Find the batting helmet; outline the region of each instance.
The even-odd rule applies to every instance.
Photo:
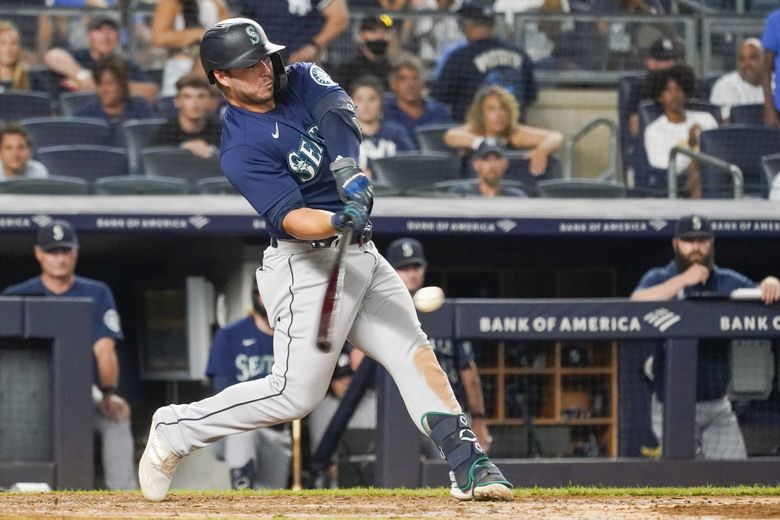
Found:
[[[284,64],[279,51],[284,50],[284,46],[275,44],[269,41],[262,27],[256,21],[246,18],[231,18],[219,22],[205,32],[200,44],[200,58],[205,71],[211,84],[216,84],[216,79],[212,71],[248,67],[253,65],[267,57],[271,58],[274,74],[274,90],[277,92],[285,88],[287,79]]]

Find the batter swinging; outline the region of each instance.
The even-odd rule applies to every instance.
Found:
[[[284,47],[269,42],[261,26],[250,19],[236,18],[217,23],[204,34],[199,52],[211,84],[216,83],[228,102],[221,144],[221,164],[226,176],[266,221],[271,240],[257,274],[258,286],[274,328],[274,363],[272,374],[262,379],[233,385],[211,398],[185,405],[170,405],[155,411],[145,451],[139,465],[139,478],[145,498],[163,500],[180,458],[227,435],[286,422],[307,415],[324,396],[340,351],[321,352],[315,346],[316,329],[330,265],[335,256],[340,233],[351,225],[355,239],[346,250],[344,275],[337,299],[334,345],[348,340],[386,367],[400,389],[408,411],[417,426],[439,446],[451,469],[452,495],[461,500],[511,500],[511,485],[482,451],[417,320],[411,298],[397,274],[371,243],[368,216],[372,203],[372,185],[356,164],[361,136],[350,97],[318,66],[306,62],[285,67],[278,52]]]

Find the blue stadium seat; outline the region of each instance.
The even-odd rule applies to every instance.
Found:
[[[535,176],[530,173],[530,162],[527,157],[528,151],[512,150],[505,152],[509,161],[509,166],[505,174],[505,179],[517,181],[522,184],[523,188],[529,196],[535,196],[537,192],[536,187],[537,183],[543,181],[553,179],[560,176],[561,169],[559,161],[553,156],[548,157],[548,163],[546,172],[540,176]],[[476,174],[472,171],[472,175]]]
[[[36,178],[22,177],[10,178],[0,183],[0,194],[63,195],[83,195],[89,193],[89,183],[85,180],[78,178],[63,176],[55,176],[54,175],[44,178]]]
[[[193,186],[197,180],[220,175],[222,171],[219,162],[219,155],[215,153],[208,159],[201,159],[188,150],[177,147],[151,147],[141,151],[141,161],[145,175],[177,177],[188,180]]]
[[[644,129],[650,123],[662,115],[663,112],[660,103],[650,100],[645,100],[640,103],[639,108],[640,128]],[[690,100],[686,105],[687,110],[703,112],[709,112],[720,124],[722,117],[720,106],[705,101],[695,100]]]
[[[742,170],[744,178],[744,192],[746,196],[755,196],[765,198],[768,194],[771,179],[767,177],[762,164],[762,157],[780,152],[780,130],[759,126],[745,126],[734,125],[701,132],[700,147],[701,152],[714,156],[737,166]],[[702,197],[707,198],[731,198],[733,191],[731,178],[720,172],[712,171],[702,164]]]
[[[127,153],[124,148],[113,147],[98,145],[65,145],[63,146],[52,146],[39,148],[36,153],[36,158],[45,164],[50,173],[57,175],[62,175],[80,178],[92,182],[99,178],[128,174]]]
[[[168,119],[178,116],[178,108],[174,105],[175,96],[164,96],[162,97],[158,97],[154,106],[157,116]]]
[[[101,145],[106,144],[110,134],[109,124],[104,120],[93,118],[53,117],[37,117],[20,120],[20,122],[28,131],[32,137],[34,146],[38,147],[68,145]]]
[[[551,198],[622,198],[626,196],[626,187],[621,183],[613,181],[594,179],[553,179],[549,180],[539,181],[536,185],[536,189],[540,197]]]
[[[237,195],[238,193],[234,186],[223,176],[219,176],[215,177],[211,177],[200,179],[196,181],[196,186],[198,193],[202,194],[225,195]]]
[[[154,119],[129,120],[122,124],[121,130],[128,153],[130,174],[142,174],[141,150],[149,147],[152,139],[158,128],[168,121],[162,118],[152,118]]]
[[[189,193],[190,189],[186,180],[178,178],[145,176],[135,175],[127,175],[123,176],[114,176],[97,179],[94,184],[96,194],[111,195],[181,195]]]
[[[739,105],[731,107],[730,116],[730,124],[755,125],[763,125],[764,108],[764,104],[751,104],[749,105]]]
[[[43,92],[21,92],[12,91],[0,93],[0,119],[7,121],[13,121],[20,120],[25,118],[47,116],[51,115],[51,102],[47,93]]]
[[[460,170],[460,159],[452,155],[440,153],[421,154],[417,152],[404,152],[391,157],[380,158],[374,160],[372,170],[374,176],[378,182],[388,185],[402,193],[410,189],[433,185],[434,183],[458,178]]]
[[[87,103],[98,99],[94,92],[66,92],[59,95],[58,101],[59,111],[63,116],[73,116],[80,107]],[[130,96],[133,98],[141,101],[145,104],[149,104],[143,96]]]
[[[444,143],[443,136],[446,131],[457,125],[451,124],[435,124],[433,125],[425,125],[415,128],[415,137],[420,150],[425,153],[434,152],[438,152],[454,154],[454,150]]]

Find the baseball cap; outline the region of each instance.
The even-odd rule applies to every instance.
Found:
[[[46,252],[56,248],[66,248],[70,249],[78,247],[78,239],[75,231],[71,225],[65,220],[54,220],[38,229],[37,240],[37,245]]]
[[[402,238],[392,242],[388,248],[386,258],[393,268],[398,268],[415,264],[423,266],[427,265],[422,244],[414,238]]]
[[[483,158],[492,153],[497,155],[502,158],[506,158],[506,151],[503,145],[497,140],[493,138],[487,138],[478,146],[473,155],[476,158]]]
[[[660,38],[653,42],[648,51],[648,57],[658,60],[666,60],[681,59],[683,55],[682,49],[673,39],[664,37],[665,38]]]
[[[467,0],[457,12],[462,18],[491,20],[495,17],[494,0]]]
[[[712,228],[709,220],[705,217],[697,215],[688,215],[680,218],[677,223],[675,229],[675,238],[684,238],[703,237],[712,238],[713,236]]]
[[[100,14],[95,16],[90,19],[87,25],[87,32],[103,27],[102,26],[107,24],[112,25],[114,29],[118,30],[119,26],[118,22],[112,17],[104,14]]]
[[[391,17],[385,13],[377,16],[375,15],[363,17],[360,26],[360,31],[367,31],[377,29],[390,29],[393,25],[393,21]]]

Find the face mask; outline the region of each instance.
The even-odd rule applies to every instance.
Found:
[[[388,42],[384,40],[373,40],[369,41],[365,41],[365,45],[369,51],[375,55],[380,56],[384,55],[388,46]]]

